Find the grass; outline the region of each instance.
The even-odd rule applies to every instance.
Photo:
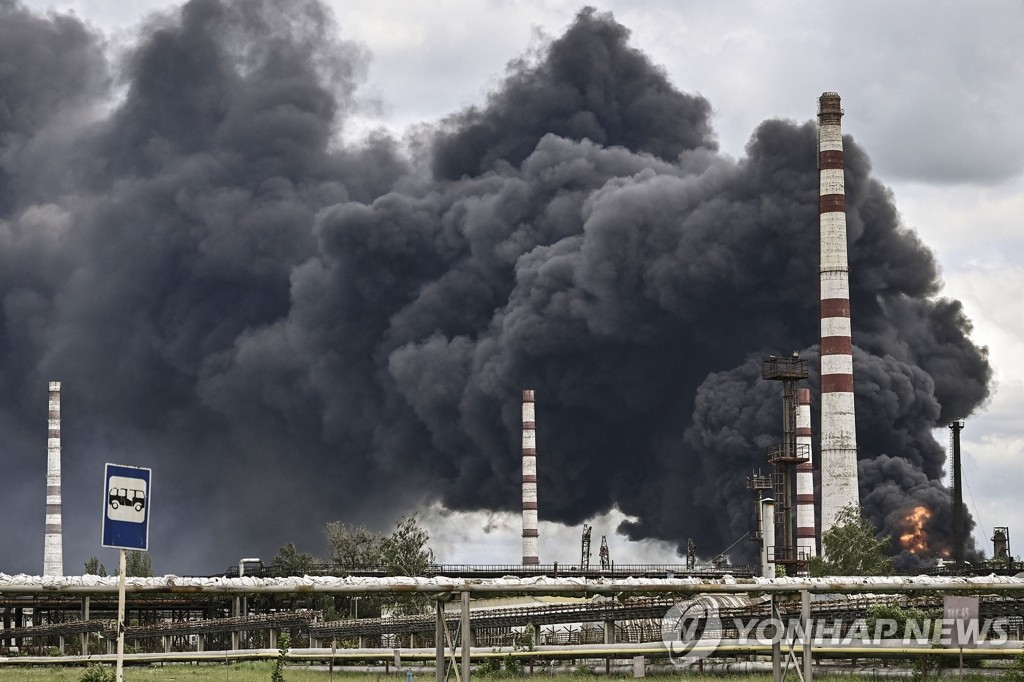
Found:
[[[211,682],[266,682],[270,680],[273,667],[273,662],[245,662],[226,665],[207,664],[201,665],[125,666],[124,682],[166,681]],[[284,672],[286,682],[328,681],[333,682],[406,682],[405,672],[391,674],[342,672],[337,670],[332,674],[325,670],[311,670],[301,666],[288,666]],[[77,682],[84,671],[85,667],[22,667],[2,666],[0,670],[0,682]],[[693,682],[772,682],[771,674],[701,675],[681,671],[677,674],[649,674],[647,678]],[[527,681],[540,678],[546,682],[577,682],[632,679],[632,676],[571,674],[552,674],[521,678],[482,676],[474,675],[472,679],[480,681],[501,682],[517,679]],[[848,676],[816,675],[813,682],[852,682],[859,679],[869,679],[869,674],[861,678]],[[996,682],[1000,677],[972,675],[965,669],[964,682]],[[432,670],[414,671],[416,682],[432,682],[434,678]],[[956,680],[956,671],[946,671],[942,680]],[[787,679],[797,680],[792,671]],[[928,680],[936,680],[930,674]]]
[[[202,665],[181,664],[157,666],[124,666],[124,682],[173,681],[202,682],[269,682],[274,666],[274,662],[243,662],[229,665],[206,664]],[[77,682],[85,670],[85,666],[53,667],[24,667],[2,666],[0,670],[0,682]],[[375,682],[372,674],[341,675],[336,671],[332,678],[328,671],[309,670],[298,666],[285,668],[285,678],[287,682],[327,681],[340,682]],[[386,679],[390,682],[398,682],[398,677],[393,675]],[[426,675],[418,676],[425,682]]]

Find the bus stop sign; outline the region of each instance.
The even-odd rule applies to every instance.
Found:
[[[106,463],[105,467],[104,504],[102,531],[102,546],[133,550],[148,550],[148,534],[151,500],[151,469]]]

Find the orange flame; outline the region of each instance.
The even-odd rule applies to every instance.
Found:
[[[910,553],[917,554],[926,552],[928,548],[928,537],[924,527],[925,523],[931,518],[932,514],[925,506],[917,506],[911,510],[903,520],[908,531],[900,535],[900,542]]]

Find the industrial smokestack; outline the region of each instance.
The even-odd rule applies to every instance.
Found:
[[[964,421],[954,421],[949,426],[951,433],[951,451],[953,479],[952,513],[953,521],[953,560],[955,568],[962,568],[965,564],[964,525],[963,512],[961,453],[961,438],[960,434],[964,427]]]
[[[773,500],[769,498],[762,498],[760,502],[758,521],[760,533],[762,539],[760,549],[760,572],[762,577],[769,578],[776,578],[776,572],[773,549],[771,544],[775,534],[775,505]]]
[[[44,554],[43,576],[63,576],[62,537],[61,455],[60,382],[52,380],[49,384],[47,455]]]
[[[796,530],[798,557],[809,559],[817,556],[816,526],[814,512],[814,498],[811,419],[810,407],[811,399],[810,389],[803,388],[797,390],[796,430],[795,428],[797,453],[805,453],[809,459],[796,467]]]
[[[522,396],[522,469],[523,473],[522,492],[522,565],[539,565],[538,546],[539,531],[538,526],[536,459],[535,399],[533,390],[524,390]]]
[[[853,376],[843,152],[840,97],[835,91],[821,94],[818,111],[820,262],[821,448],[822,533],[833,527],[837,515],[843,508],[859,505]]]

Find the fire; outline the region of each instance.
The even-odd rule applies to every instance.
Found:
[[[925,506],[916,506],[904,517],[903,522],[908,531],[900,535],[900,542],[910,553],[917,554],[926,552],[928,548],[928,537],[924,527],[925,523],[931,518],[932,514]]]

